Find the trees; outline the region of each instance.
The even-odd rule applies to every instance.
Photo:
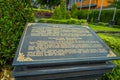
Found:
[[[13,58],[17,47],[22,33],[25,25],[27,22],[31,22],[34,21],[34,16],[31,6],[31,1],[29,0],[0,0],[0,69],[2,69],[3,65],[8,66],[10,66],[12,61],[13,61]]]
[[[66,19],[66,5],[64,4],[66,4],[65,1],[66,0],[61,0],[60,5],[61,15],[63,19]]]
[[[120,10],[120,0],[117,0],[115,3],[117,8],[119,8]]]
[[[60,5],[60,6],[56,7],[55,11],[54,9],[53,19],[66,19],[66,11],[65,0],[61,0]]]
[[[74,4],[72,6],[71,12],[71,16],[72,18],[76,18],[77,17],[76,14],[77,10],[78,12],[77,6],[78,5]]]
[[[50,8],[55,6],[59,5],[61,0],[37,0],[37,4],[49,6]]]
[[[120,9],[120,0],[111,0],[113,1],[109,0],[107,1],[112,5],[110,6],[115,7],[119,9]]]
[[[55,19],[62,19],[62,15],[60,7],[59,6],[57,7],[56,8],[54,11],[52,18]]]

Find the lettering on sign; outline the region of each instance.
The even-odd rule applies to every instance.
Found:
[[[108,54],[108,50],[100,41],[97,37],[89,28],[74,26],[74,27],[71,25],[62,26],[60,25],[48,25],[44,24],[46,25],[34,26],[30,26],[25,29],[25,33],[24,33],[20,47],[18,56],[17,61],[34,61],[38,59],[43,59],[43,56],[46,60],[47,58],[52,59],[54,56],[54,59],[57,59],[57,57],[64,58],[68,57],[66,58],[74,58],[73,55],[80,56],[82,59],[81,55],[85,54],[85,57],[90,57],[88,56],[92,54],[105,56],[105,53],[107,58],[108,57],[111,57],[112,53],[109,55],[107,55]],[[95,55],[94,57],[96,57]]]

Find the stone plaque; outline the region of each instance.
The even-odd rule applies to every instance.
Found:
[[[13,71],[13,75],[16,77],[27,77],[34,76],[32,77],[41,76],[38,78],[42,80],[43,76],[45,78],[50,77],[48,78],[56,78],[52,76],[61,77],[61,78],[65,77],[80,76],[84,76],[96,74],[104,74],[104,73],[112,71],[112,70],[115,66],[113,63],[109,62],[106,63],[102,63],[88,64],[84,64],[80,65],[82,64],[67,65],[52,66],[52,67],[50,66],[49,68],[48,66],[46,67],[41,66],[37,67],[27,67],[23,70],[19,67],[15,67]],[[54,80],[56,79],[52,79]]]
[[[120,58],[116,56],[102,40],[87,26],[74,25],[58,24],[37,23],[28,23],[24,31],[17,50],[16,53],[16,55],[13,62],[13,66],[24,65],[29,65],[33,64],[34,65],[38,64],[59,63],[75,62],[90,61],[96,61],[118,59],[120,59]]]

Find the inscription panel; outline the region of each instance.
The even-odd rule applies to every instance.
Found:
[[[28,62],[32,62],[49,61],[56,61],[65,60],[84,59],[89,58],[106,57],[116,57],[116,55],[102,42],[90,28],[86,26],[74,25],[70,25],[54,24],[50,24],[34,23],[30,23],[32,24],[28,24],[26,27],[22,37],[17,51],[16,54],[15,60],[14,60],[13,64],[17,62],[23,62],[21,63]]]

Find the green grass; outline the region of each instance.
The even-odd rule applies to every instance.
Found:
[[[105,34],[101,33],[97,35],[106,42],[109,46],[110,47],[111,47],[116,54],[120,56],[120,34]],[[111,73],[107,73],[103,76],[101,80],[120,80],[120,60],[114,60],[113,63],[116,64],[116,68],[113,69]]]
[[[119,56],[120,54],[120,34],[106,34],[100,33],[97,35],[101,37],[100,38],[104,40]]]
[[[89,24],[89,27],[95,31],[109,31],[120,32],[120,28],[117,28],[106,26],[97,25]]]
[[[101,39],[105,41],[106,44],[107,42],[107,46],[108,44],[110,48],[113,49],[114,52],[119,56],[120,56],[120,34],[107,34],[99,33],[98,35]],[[114,61],[115,64],[120,65],[120,61]]]

